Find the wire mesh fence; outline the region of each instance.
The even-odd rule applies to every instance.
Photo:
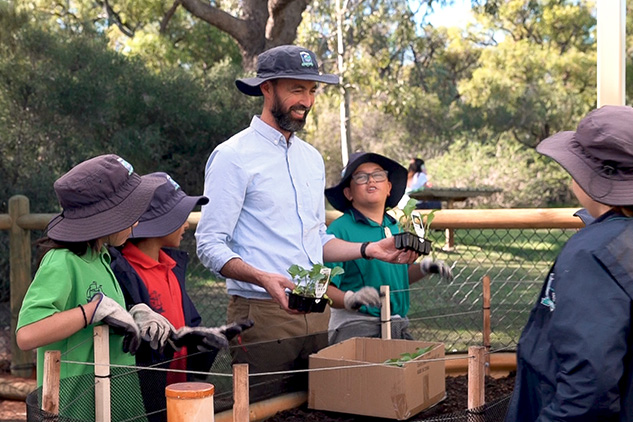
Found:
[[[570,229],[467,229],[454,231],[456,245],[449,251],[443,249],[445,237],[443,231],[432,231],[429,236],[434,246],[432,258],[444,260],[453,268],[454,278],[450,283],[434,275],[412,284],[410,290],[411,306],[408,317],[411,321],[410,330],[416,339],[445,342],[447,352],[465,352],[470,345],[482,344],[482,277],[487,274],[491,279],[491,347],[495,349],[504,348],[514,351],[522,329],[535,302],[543,280],[563,245],[576,230]],[[216,277],[199,262],[195,250],[195,240],[192,232],[187,232],[181,247],[189,252],[191,260],[189,265],[187,290],[203,318],[204,324],[217,325],[225,323],[228,298],[223,280]]]

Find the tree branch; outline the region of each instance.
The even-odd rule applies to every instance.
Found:
[[[249,36],[249,23],[247,20],[239,19],[224,11],[199,0],[181,0],[181,3],[185,9],[198,18],[216,27],[222,31],[227,33],[232,37],[241,45],[247,41]]]
[[[115,24],[123,34],[131,38],[135,37],[134,36],[134,30],[123,23],[118,13],[114,11],[107,0],[102,1],[97,0],[97,4],[101,5],[105,11],[109,21]]]
[[[174,2],[161,21],[160,26],[159,32],[160,34],[164,34],[166,32],[167,26],[171,18],[172,18],[181,2],[180,0],[175,0]]]

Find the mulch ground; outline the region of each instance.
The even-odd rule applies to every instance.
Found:
[[[387,422],[393,422],[393,419],[370,418],[366,416],[358,416],[347,414],[307,409],[307,403],[297,408],[281,412],[270,418],[266,419],[266,422]],[[466,375],[446,378],[446,389],[447,397],[441,402],[431,408],[416,415],[412,418],[416,420],[438,416],[466,410],[468,402],[468,380]],[[485,394],[486,402],[491,402],[511,394],[514,388],[515,374],[514,372],[506,377],[498,378],[487,377],[485,383]]]
[[[307,409],[307,403],[297,408],[281,412],[266,420],[266,422],[385,422],[394,422],[389,419],[371,418],[346,414]],[[465,410],[467,406],[467,397],[468,383],[467,376],[450,377],[446,377],[446,387],[447,397],[441,402],[429,409],[416,415],[413,419],[418,420]],[[511,394],[514,386],[515,376],[512,372],[509,376],[500,378],[486,377],[485,390],[486,402],[491,402]],[[24,401],[0,400],[0,421],[13,422],[21,422],[26,421],[26,407]]]

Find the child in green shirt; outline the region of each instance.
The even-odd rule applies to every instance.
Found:
[[[326,293],[333,301],[329,329],[329,340],[331,344],[353,337],[380,337],[380,301],[379,290],[381,285],[389,285],[391,289],[392,338],[413,339],[408,331],[409,284],[417,281],[429,274],[436,273],[447,279],[452,279],[451,268],[443,262],[425,258],[420,262],[409,265],[390,263],[377,260],[362,259],[328,264],[342,266],[345,271],[342,275],[334,277]],[[400,232],[396,220],[385,212],[388,207],[395,207],[405,192],[407,176],[407,170],[396,162],[378,154],[370,153],[357,153],[352,155],[339,184],[324,191],[332,206],[345,213],[329,225],[327,232],[343,240],[354,242],[375,242]]]

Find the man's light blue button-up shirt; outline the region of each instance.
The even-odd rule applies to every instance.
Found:
[[[210,203],[202,208],[201,218],[196,230],[197,252],[203,264],[218,274],[222,268],[230,259],[240,258],[246,263],[261,270],[288,276],[287,270],[293,263],[308,268],[317,263],[323,263],[323,245],[335,237],[326,233],[324,200],[325,174],[323,159],[315,148],[293,135],[288,142],[282,134],[254,116],[249,127],[218,146],[212,153],[206,165],[204,195],[210,199]],[[227,289],[229,294],[248,298],[271,299],[265,290],[259,286],[227,278]]]

